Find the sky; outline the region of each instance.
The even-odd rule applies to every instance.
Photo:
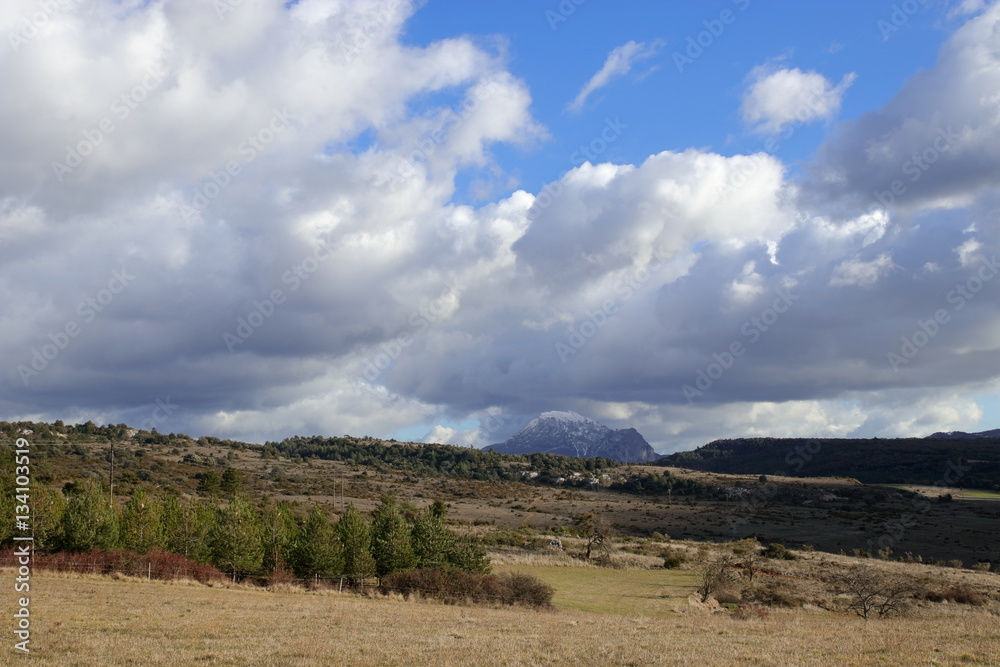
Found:
[[[0,328],[0,419],[107,423],[260,442],[298,435],[357,435],[480,446],[502,441],[543,411],[571,409],[614,428],[635,427],[662,454],[727,437],[899,437],[1000,428],[1000,264],[1000,3],[969,0],[614,2],[609,0],[87,1],[7,0],[0,9]]]

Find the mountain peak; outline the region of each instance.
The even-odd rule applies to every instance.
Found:
[[[485,449],[501,453],[518,454],[541,452],[586,458],[600,456],[626,462],[639,462],[653,460],[659,456],[634,428],[613,430],[592,419],[571,411],[550,411],[541,414],[516,434],[503,443],[494,444]]]
[[[569,411],[549,411],[540,414],[534,421],[549,419],[570,422],[587,422],[598,423],[593,420],[586,417],[575,412]]]

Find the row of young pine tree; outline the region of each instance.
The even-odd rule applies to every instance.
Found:
[[[268,576],[279,570],[289,569],[302,579],[344,577],[359,579],[415,568],[455,567],[469,572],[489,572],[489,559],[482,546],[456,535],[444,525],[446,506],[438,500],[422,511],[385,496],[368,519],[351,503],[335,523],[319,506],[313,506],[303,517],[291,503],[256,503],[240,492],[228,501],[150,497],[143,489],[135,489],[121,509],[111,504],[107,490],[93,479],[77,483],[68,498],[57,490],[37,488],[32,502],[35,549],[46,551],[124,550],[142,553],[157,549],[177,553],[200,563],[210,564],[235,577]],[[5,526],[0,543],[10,544],[14,526]]]

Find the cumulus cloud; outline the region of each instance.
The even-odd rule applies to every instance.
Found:
[[[753,127],[754,131],[765,133],[778,133],[786,126],[795,123],[803,124],[822,119],[830,119],[839,111],[844,93],[856,78],[854,72],[846,75],[835,86],[824,76],[814,71],[804,72],[797,68],[787,68],[775,69],[771,66],[758,66],[752,70],[748,77],[749,85],[744,93],[741,109],[744,122]]]
[[[898,268],[893,262],[890,253],[883,253],[874,259],[868,262],[858,259],[846,260],[838,265],[833,272],[829,284],[834,287],[855,286],[866,288],[873,286],[880,278],[887,274],[894,268]]]
[[[663,452],[735,435],[906,435],[963,428],[981,418],[974,399],[1000,375],[991,261],[1000,242],[996,100],[1000,90],[994,6],[973,17],[949,39],[936,66],[910,80],[883,109],[837,127],[804,176],[796,176],[774,155],[724,155],[704,148],[657,152],[631,164],[584,162],[536,191],[518,190],[474,206],[453,202],[462,178],[503,179],[491,154],[499,143],[531,147],[548,132],[531,113],[532,92],[497,55],[464,37],[416,47],[401,41],[411,4],[313,2],[242,4],[222,19],[197,3],[106,3],[69,8],[30,41],[0,53],[0,72],[17,92],[0,109],[0,359],[0,407],[7,418],[92,419],[259,441],[301,433],[394,435],[479,445],[502,441],[544,409],[576,410],[617,426],[635,426]],[[839,88],[803,73],[788,75],[787,97],[767,95],[756,125],[792,122],[786,112],[802,92]],[[887,359],[938,309],[951,318],[905,367],[895,370]],[[913,154],[934,147],[891,203],[868,208],[874,183],[888,190]],[[584,99],[652,48],[637,44],[609,61]],[[36,6],[27,0],[3,4],[5,27]],[[816,120],[836,112],[830,98]],[[980,290],[960,295],[974,277]]]
[[[581,110],[591,94],[604,87],[614,80],[627,75],[636,63],[654,56],[663,45],[658,41],[649,44],[629,40],[626,44],[616,47],[610,51],[601,69],[591,77],[578,93],[574,99],[566,108],[574,113]]]
[[[815,201],[846,210],[882,208],[907,217],[923,209],[959,209],[969,206],[981,192],[993,188],[1000,177],[1000,116],[997,112],[1000,97],[1000,53],[995,36],[1000,15],[1000,4],[994,3],[957,29],[942,47],[935,65],[912,76],[884,106],[838,127],[824,143],[812,165],[806,188]]]

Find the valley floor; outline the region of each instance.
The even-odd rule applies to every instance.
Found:
[[[680,609],[656,616],[578,611],[588,602],[555,599],[565,608],[552,611],[451,606],[434,603],[286,590],[270,591],[241,587],[208,587],[190,583],[135,580],[38,572],[32,579],[32,657],[34,663],[49,665],[375,665],[398,664],[451,665],[644,665],[649,664],[678,665],[1000,665],[1000,623],[995,615],[948,604],[933,616],[869,622],[816,610],[775,611],[763,618],[739,620],[678,603],[678,596],[695,587],[683,574],[663,575],[667,606]],[[4,664],[17,664],[9,635],[3,651]],[[644,578],[638,587],[650,596],[655,582]],[[14,602],[10,594],[4,614],[9,619]],[[616,585],[589,580],[587,586]]]

